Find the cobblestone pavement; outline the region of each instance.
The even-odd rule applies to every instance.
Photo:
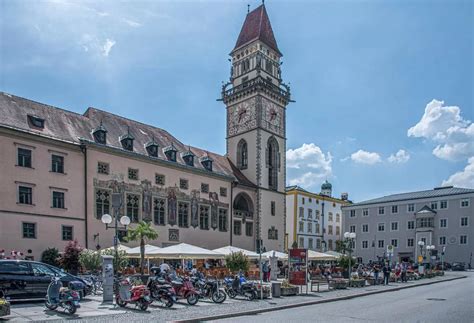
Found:
[[[211,301],[201,300],[194,306],[188,305],[185,300],[181,300],[171,308],[165,308],[161,306],[152,304],[147,312],[143,312],[132,307],[122,308],[107,304],[102,304],[100,297],[89,297],[81,303],[81,307],[75,315],[71,316],[58,311],[52,311],[46,310],[42,302],[13,304],[11,316],[6,319],[10,321],[46,321],[50,322],[67,320],[73,322],[77,321],[86,322],[108,322],[112,321],[119,322],[161,322],[191,319],[247,311],[273,308],[277,309],[283,306],[320,300],[329,301],[344,297],[352,296],[384,290],[391,290],[403,287],[413,286],[445,280],[463,276],[461,273],[448,272],[444,277],[438,277],[403,283],[392,283],[388,286],[368,286],[361,288],[353,288],[342,290],[335,290],[327,291],[323,285],[320,293],[310,293],[301,295],[261,300],[251,301],[240,299],[228,299],[222,304],[216,304]]]

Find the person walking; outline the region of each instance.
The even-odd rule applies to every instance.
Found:
[[[266,261],[262,264],[262,265],[263,281],[266,282],[267,282],[267,281],[268,265]]]
[[[379,265],[377,264],[373,267],[374,279],[374,285],[378,285],[379,271],[380,273]]]
[[[404,261],[401,265],[401,278],[402,282],[407,282],[407,263],[405,262]]]
[[[383,269],[384,285],[389,285],[389,279],[391,271],[387,261],[384,266]]]

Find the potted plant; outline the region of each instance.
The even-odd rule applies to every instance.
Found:
[[[60,262],[63,268],[67,271],[73,275],[77,275],[80,267],[79,256],[83,249],[79,244],[77,240],[69,242],[66,246],[62,255]]]
[[[225,264],[231,273],[246,272],[249,270],[249,261],[248,257],[241,252],[235,252],[225,256]]]
[[[58,249],[56,248],[47,248],[42,254],[41,258],[41,262],[57,267],[61,266],[60,265],[60,259],[61,257]]]
[[[281,296],[290,296],[297,295],[299,290],[298,286],[291,285],[287,280],[283,280],[282,284],[281,285]]]

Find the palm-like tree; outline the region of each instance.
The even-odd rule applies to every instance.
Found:
[[[145,245],[147,240],[154,240],[158,238],[158,234],[155,229],[151,226],[150,222],[140,221],[135,228],[128,230],[127,237],[127,241],[140,241],[140,272],[142,274],[144,273],[145,257]]]

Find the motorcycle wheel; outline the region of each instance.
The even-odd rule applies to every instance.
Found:
[[[172,307],[174,303],[172,298],[170,297],[166,297],[166,296],[162,298],[162,301],[164,305],[168,308]]]
[[[65,304],[65,308],[67,312],[71,315],[73,315],[76,311],[77,309],[75,305],[71,302],[66,302]]]
[[[219,290],[217,290],[212,294],[212,298],[213,302],[218,303],[223,303],[226,299],[226,295],[223,291]]]
[[[58,305],[52,304],[47,300],[45,302],[46,309],[47,307],[49,310],[53,310],[57,309]]]
[[[143,311],[146,311],[149,305],[149,304],[146,300],[142,299],[139,302],[139,309]]]
[[[116,297],[116,304],[121,307],[124,307],[128,304],[119,297]]]
[[[189,294],[186,299],[187,299],[187,301],[189,305],[193,305],[197,304],[198,300],[199,300],[198,295],[194,294]]]
[[[257,293],[255,291],[251,291],[248,295],[247,298],[250,302],[251,301],[257,298]]]
[[[233,299],[237,296],[234,290],[232,289],[228,289],[227,292],[228,296]]]

